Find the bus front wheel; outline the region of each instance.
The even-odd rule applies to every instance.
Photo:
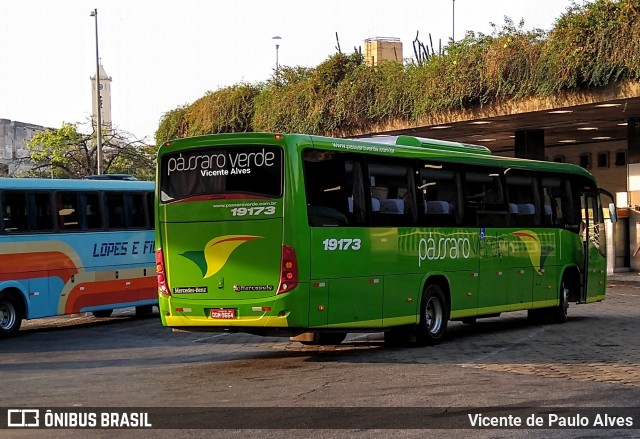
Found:
[[[0,296],[0,338],[6,338],[17,335],[23,319],[22,306],[15,297],[9,294]]]
[[[554,323],[564,323],[568,320],[569,297],[570,292],[567,281],[564,279],[562,280],[559,296],[559,305],[551,309],[550,313],[551,321]]]
[[[446,333],[449,315],[448,303],[441,287],[436,284],[429,284],[422,294],[420,320],[417,328],[416,341],[421,345],[433,345],[438,344],[443,340]]]

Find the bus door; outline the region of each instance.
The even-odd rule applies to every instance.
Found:
[[[582,271],[583,276],[580,303],[585,303],[600,300],[604,297],[606,285],[606,242],[604,221],[599,196],[599,192],[581,192],[581,212],[582,218],[580,234],[582,238],[584,249],[584,257]]]

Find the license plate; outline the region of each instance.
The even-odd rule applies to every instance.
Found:
[[[218,309],[211,309],[210,314],[212,319],[235,319],[236,317],[236,309],[233,309],[222,308]]]

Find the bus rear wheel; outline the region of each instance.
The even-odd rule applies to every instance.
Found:
[[[11,295],[2,295],[0,298],[0,338],[6,338],[14,336],[18,333],[23,319],[22,308],[19,302]]]
[[[419,345],[432,345],[439,344],[444,338],[446,333],[449,316],[449,312],[448,303],[441,287],[436,284],[430,284],[425,289],[422,296],[421,305],[420,321],[417,327],[416,340]]]

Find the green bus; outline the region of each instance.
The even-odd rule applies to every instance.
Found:
[[[244,332],[263,335],[285,335],[308,344],[339,344],[349,332],[385,332],[385,341],[412,340],[423,345],[440,343],[451,319],[473,324],[477,318],[497,316],[504,312],[526,310],[531,320],[565,322],[569,303],[590,303],[605,299],[606,263],[604,216],[600,196],[605,193],[587,171],[575,165],[494,156],[485,147],[406,136],[366,139],[342,139],[295,134],[243,133],[202,136],[169,141],[159,148],[156,188],[156,256],[160,312],[163,325],[182,330]],[[615,221],[615,206],[610,204],[611,221]]]

